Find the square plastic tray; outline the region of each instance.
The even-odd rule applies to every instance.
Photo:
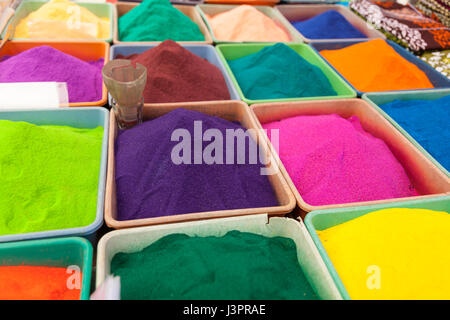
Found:
[[[30,41],[16,40],[18,41],[7,41],[0,49],[0,57],[5,55],[12,56],[35,47],[46,45],[84,61],[94,61],[103,58],[106,65],[109,59],[109,50],[110,46],[108,43],[101,41],[83,42],[85,41],[73,42],[68,42],[54,41],[50,42]],[[105,85],[103,82],[102,96],[102,100],[91,102],[81,102],[69,103],[69,107],[104,106],[107,102],[107,90]]]
[[[97,253],[96,282],[97,288],[110,273],[110,265],[113,258],[118,252],[130,253],[139,251],[143,249],[164,236],[175,233],[182,233],[192,236],[224,236],[228,231],[235,230],[258,234],[269,237],[280,236],[292,239],[296,244],[299,263],[311,285],[321,299],[342,299],[326,268],[303,223],[293,219],[274,217],[269,219],[266,214],[198,221],[128,229],[115,231],[106,234],[99,242]]]
[[[243,42],[230,41],[226,41],[216,38],[214,34],[213,30],[208,22],[206,15],[213,16],[220,13],[228,11],[240,5],[220,4],[197,4],[197,9],[204,21],[210,33],[215,44],[228,43],[241,43]],[[254,8],[255,8],[273,20],[282,28],[287,32],[291,39],[290,43],[291,42],[300,43],[304,42],[302,38],[295,28],[288,22],[280,12],[269,6],[265,6],[255,5]],[[245,43],[262,43],[259,41],[245,41]]]
[[[440,197],[422,200],[409,201],[359,207],[322,210],[312,212],[306,216],[305,222],[306,226],[324,261],[339,291],[344,299],[349,300],[350,297],[323,245],[318,235],[316,230],[324,230],[329,228],[349,221],[374,211],[391,208],[417,208],[449,212],[450,208],[450,196],[446,196],[444,197]]]
[[[285,43],[287,45],[310,63],[318,67],[328,79],[333,89],[337,92],[337,96],[305,97],[296,97],[281,99],[264,99],[254,100],[246,98],[240,87],[238,79],[236,78],[228,64],[228,60],[237,59],[258,52],[265,47],[274,45],[274,43],[261,43],[257,44],[222,44],[215,47],[237,89],[242,100],[248,104],[289,101],[298,101],[307,100],[326,99],[349,98],[356,97],[356,93],[347,82],[342,79],[335,70],[328,65],[313,49],[306,44],[300,43]]]
[[[381,92],[369,93],[363,94],[362,99],[366,100],[367,102],[379,112],[417,148],[445,173],[450,177],[450,172],[446,169],[417,142],[417,141],[379,106],[380,105],[391,102],[395,100],[435,100],[450,95],[450,89],[438,89],[434,90],[430,90],[422,91],[424,90],[411,91]]]
[[[87,9],[95,15],[100,18],[108,18],[110,22],[110,34],[108,38],[104,39],[79,39],[79,41],[101,41],[112,42],[113,32],[114,18],[113,9],[113,5],[109,3],[99,3],[79,2],[73,1],[78,5]],[[28,0],[22,2],[17,9],[14,17],[10,20],[9,24],[13,24],[14,28],[21,20],[25,18],[31,13],[37,10],[48,1],[40,1]],[[61,39],[56,40],[54,39],[32,39],[16,38],[12,38],[12,40],[35,41],[67,41],[67,40]],[[4,38],[8,26],[7,25],[2,33],[2,38]],[[76,41],[74,40],[69,40],[70,41]]]
[[[44,110],[38,110],[34,109],[30,110],[10,111],[4,109],[0,110],[0,120],[22,121],[38,125],[63,125],[78,128],[95,128],[101,125],[104,129],[100,162],[99,180],[98,184],[96,218],[91,224],[83,227],[64,229],[8,235],[0,235],[0,242],[14,241],[31,239],[70,236],[81,236],[88,237],[93,235],[103,224],[103,214],[105,191],[107,160],[108,136],[109,131],[108,110],[103,108],[60,108],[62,109]]]
[[[80,300],[89,300],[90,294],[93,253],[92,245],[85,239],[73,237],[61,238],[16,242],[0,244],[0,266],[16,266],[20,265],[54,267],[62,267],[77,266],[82,273],[81,290]]]
[[[323,100],[252,105],[251,107],[259,126],[262,130],[261,124],[301,115],[314,115],[337,114],[344,118],[355,116],[359,118],[362,128],[367,132],[385,142],[405,170],[420,196],[360,202],[324,205],[312,205],[306,202],[298,191],[270,142],[268,144],[276,159],[279,163],[280,169],[291,188],[303,215],[314,210],[391,203],[416,199],[423,199],[450,194],[450,179],[423,154],[390,123],[364,100],[360,99],[344,99],[340,100]]]
[[[117,219],[117,206],[115,176],[115,142],[118,130],[116,118],[114,112],[110,112],[110,119],[109,145],[108,160],[108,167],[106,191],[105,204],[105,222],[109,227],[117,229],[150,225],[187,221],[216,218],[264,213],[272,215],[282,215],[293,210],[295,206],[295,199],[290,189],[279,170],[275,173],[267,176],[272,186],[278,201],[278,206],[268,207],[212,211],[173,215],[133,220],[129,220],[121,221]],[[251,129],[257,129],[257,126],[248,106],[244,103],[239,101],[218,101],[214,102],[206,102],[192,103],[188,106],[183,106],[183,108],[200,112],[210,115],[220,117],[230,121],[238,121],[244,128]],[[154,119],[180,107],[177,103],[172,105],[145,107],[143,109],[143,120]],[[257,141],[262,149],[262,154],[268,157],[268,164],[277,166],[265,144],[260,144],[261,138]]]

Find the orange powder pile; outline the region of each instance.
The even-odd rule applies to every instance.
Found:
[[[424,72],[401,56],[385,41],[381,39],[377,39],[366,42],[355,44],[339,50],[324,50],[320,51],[321,55],[347,80],[358,90],[362,92],[368,92],[434,88]]]
[[[251,41],[274,42],[286,42],[290,41],[290,37],[284,29],[273,20],[257,9],[249,5],[241,5],[230,10],[213,16],[207,16],[208,22],[212,29],[216,39],[223,41]]]
[[[66,272],[67,268],[51,267],[29,266],[2,266],[0,269],[0,300],[80,300],[81,289],[69,289],[67,283],[71,274]]]

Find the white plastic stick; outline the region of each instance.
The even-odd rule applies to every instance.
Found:
[[[68,97],[67,84],[59,82],[20,82],[16,83],[0,83],[0,108],[17,108],[21,109],[46,108],[57,108],[65,106],[68,106]]]
[[[116,277],[109,275],[105,280],[95,291],[91,296],[90,300],[120,300],[120,277]]]

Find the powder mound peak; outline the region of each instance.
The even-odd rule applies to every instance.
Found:
[[[51,19],[62,19],[70,17],[73,11],[67,10],[67,6],[78,7],[80,11],[82,11],[84,16],[80,17],[82,21],[90,19],[95,20],[100,19],[90,11],[69,0],[51,0],[34,12],[32,13],[33,17],[37,14],[33,14],[33,13],[38,12],[43,17]]]
[[[239,126],[221,118],[212,116],[207,116],[203,113],[197,111],[189,110],[182,108],[178,108],[153,120],[146,121],[135,127],[132,131],[128,130],[121,132],[121,138],[124,139],[127,137],[133,137],[137,134],[134,131],[141,131],[143,137],[148,134],[149,128],[152,128],[152,134],[157,134],[154,130],[158,130],[158,140],[163,141],[170,141],[170,136],[173,131],[180,128],[186,128],[186,126],[193,127],[194,121],[201,120],[204,127],[207,126],[214,128],[218,126],[226,126],[230,128],[239,128]],[[146,149],[146,145],[143,145],[144,149]]]
[[[224,12],[208,18],[209,22],[212,26],[216,38],[225,41],[278,41],[285,42],[290,41],[289,35],[276,22],[254,7],[249,5],[242,5],[225,12]]]
[[[22,59],[31,59],[31,61],[41,63],[43,57],[50,60],[55,60],[66,59],[75,62],[88,65],[88,63],[75,57],[68,55],[63,52],[56,49],[50,46],[42,45],[43,46],[38,46],[22,52],[13,56],[8,60],[12,61]]]
[[[29,49],[18,54],[13,56],[12,59],[22,56],[33,56],[37,53],[46,54],[51,55],[60,53],[62,52],[58,50],[51,47],[47,45],[43,45],[41,46],[34,47],[30,49]]]
[[[163,64],[167,66],[169,65],[182,67],[187,63],[203,63],[208,62],[187,50],[172,40],[166,40],[156,47],[147,51],[142,54],[134,56],[132,59],[133,62],[144,63],[144,64],[153,63],[160,65]]]

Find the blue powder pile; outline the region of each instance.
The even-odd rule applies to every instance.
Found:
[[[439,99],[431,100],[396,100],[386,104],[380,105],[380,107],[417,141],[420,145],[438,161],[442,166],[448,170],[450,169],[450,125],[450,95]]]
[[[346,20],[346,18],[338,12],[334,10],[330,10],[306,20],[292,22],[293,26],[305,37],[311,39],[324,39],[367,38],[367,36],[362,33]]]

